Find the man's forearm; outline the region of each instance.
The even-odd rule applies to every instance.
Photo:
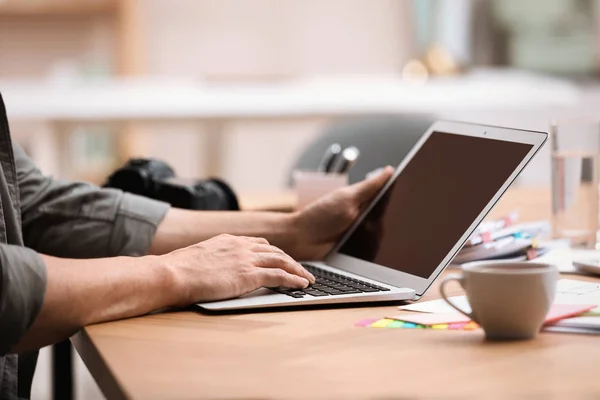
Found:
[[[239,236],[261,237],[267,239],[271,244],[280,248],[294,256],[294,247],[296,240],[294,226],[294,214],[271,212],[238,212],[216,211],[195,211],[172,208],[167,213],[157,230],[150,247],[150,254],[162,254],[209,239],[223,233]]]
[[[162,308],[175,305],[173,276],[167,267],[159,262],[157,257],[143,257],[139,258],[121,257],[106,259],[76,260],[42,256],[47,267],[47,287],[42,309],[31,328],[14,350],[20,352],[41,347],[65,339],[85,325],[140,315]]]
[[[160,224],[153,239],[149,257],[122,257],[80,260],[58,258],[42,255],[47,269],[47,288],[42,309],[31,328],[14,350],[19,352],[44,346],[65,339],[82,327],[91,324],[141,315],[159,309],[171,306],[181,306],[177,300],[177,279],[163,258],[158,256],[211,238],[223,233],[241,236],[263,237],[276,246],[289,250],[294,240],[293,225],[293,214],[258,212],[208,212],[171,209]]]

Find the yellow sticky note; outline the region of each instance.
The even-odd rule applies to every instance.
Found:
[[[434,329],[441,330],[446,330],[448,328],[448,324],[438,324],[430,326],[432,327],[430,328]]]
[[[375,322],[371,325],[371,327],[376,328],[384,328],[392,322],[394,321],[391,319],[384,318]]]

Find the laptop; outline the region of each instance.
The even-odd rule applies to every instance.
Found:
[[[300,263],[316,276],[316,283],[303,290],[284,288],[262,288],[235,299],[196,304],[203,309],[214,311],[244,310],[266,308],[391,301],[415,301],[420,299],[457,253],[481,221],[547,140],[547,133],[455,122],[440,121],[433,124],[398,166],[394,174],[323,261]]]

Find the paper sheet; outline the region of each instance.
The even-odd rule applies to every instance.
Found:
[[[470,321],[470,319],[455,311],[454,312],[444,313],[409,313],[401,315],[386,317],[392,319],[423,325],[433,325],[457,323]],[[546,317],[545,323],[553,323],[564,318],[569,318],[569,320],[575,320],[579,318],[571,318],[590,310],[595,305],[585,304],[587,305],[573,304],[553,304]],[[592,320],[600,326],[600,317],[581,317]]]
[[[592,250],[561,248],[552,250],[545,254],[531,261],[535,262],[553,264],[557,267],[560,272],[565,273],[584,274],[573,266],[572,262],[574,258],[596,258],[600,257],[600,251]]]
[[[557,290],[554,302],[556,304],[594,304],[600,307],[600,284],[574,280],[564,279],[560,279],[557,284]],[[457,312],[442,299],[430,301],[418,302],[413,304],[397,307],[402,310],[432,313],[450,313]],[[448,298],[457,306],[467,312],[471,311],[466,296],[455,296]]]
[[[554,302],[557,304],[594,304],[600,307],[600,284],[575,280],[561,279],[558,283],[556,296]]]
[[[558,239],[547,246],[554,247],[546,253],[530,261],[533,262],[546,263],[555,265],[561,273],[579,274],[584,275],[585,273],[580,271],[573,266],[572,261],[577,258],[583,259],[588,258],[600,258],[600,251],[595,250],[575,249],[571,249],[569,248]],[[462,265],[452,262],[447,268],[460,268]],[[526,255],[521,257],[514,257],[514,261],[526,261]],[[486,260],[492,262],[496,260]]]
[[[569,318],[558,321],[555,325],[556,326],[569,327],[576,328],[591,329],[595,329],[600,330],[600,318],[596,317],[588,317],[584,316],[582,317]]]
[[[423,302],[418,302],[413,304],[397,307],[402,310],[421,312],[430,313],[457,313],[457,311],[446,303],[442,298],[438,300],[429,301]],[[454,296],[449,298],[455,305],[463,310],[468,313],[471,312],[471,309],[466,296]]]
[[[596,329],[579,328],[567,327],[550,325],[543,328],[544,332],[567,333],[585,334],[592,335],[600,335],[600,330]]]

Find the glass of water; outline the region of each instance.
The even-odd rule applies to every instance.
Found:
[[[554,237],[570,239],[572,247],[593,248],[598,248],[599,244],[600,209],[599,194],[600,121],[589,119],[564,119],[552,121],[550,128],[550,137],[552,164],[552,228]]]

